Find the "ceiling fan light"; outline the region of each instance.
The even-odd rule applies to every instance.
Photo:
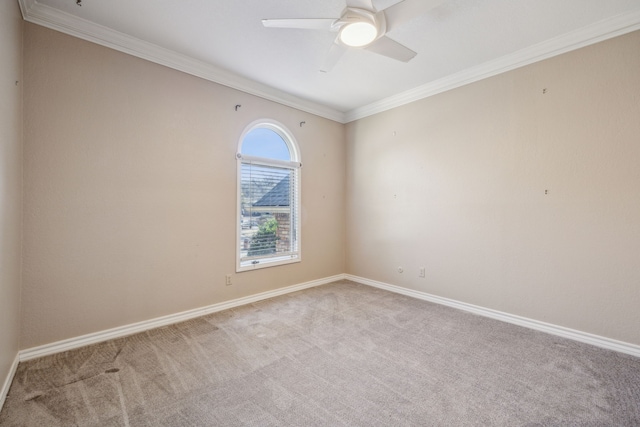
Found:
[[[377,39],[378,33],[376,26],[368,22],[354,22],[356,23],[351,23],[343,27],[340,33],[340,39],[345,45],[353,47],[360,47],[365,46]]]

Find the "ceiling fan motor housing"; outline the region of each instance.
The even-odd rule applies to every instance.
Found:
[[[364,44],[359,45],[356,47],[364,47],[383,36],[386,31],[386,19],[384,14],[382,11],[376,12],[364,9],[347,7],[344,11],[339,19],[336,20],[332,27],[332,30],[341,32],[338,39],[342,43],[348,46],[353,46],[343,41],[342,36],[342,32],[346,30],[350,25],[362,23],[372,25],[375,29],[375,36],[371,40]]]

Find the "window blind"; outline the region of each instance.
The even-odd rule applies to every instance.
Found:
[[[242,267],[293,259],[299,256],[298,240],[299,226],[299,208],[298,187],[299,163],[239,156],[241,166],[240,189],[241,226],[240,239],[240,262]]]

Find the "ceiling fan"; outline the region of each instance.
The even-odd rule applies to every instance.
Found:
[[[407,62],[416,56],[416,52],[386,36],[386,34],[412,19],[427,12],[441,4],[445,0],[403,0],[383,10],[377,11],[373,5],[372,0],[346,0],[347,6],[339,18],[262,19],[263,26],[273,28],[286,28],[333,31],[338,33],[320,71],[327,72],[331,70],[348,48],[361,48],[400,61]]]

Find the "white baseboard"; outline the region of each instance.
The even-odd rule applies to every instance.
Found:
[[[324,278],[244,297],[174,314],[169,315],[85,335],[19,351],[19,360],[24,361],[49,355],[113,339],[122,337],[164,326],[181,322],[209,314],[289,293],[345,279],[344,273]]]
[[[378,288],[462,310],[520,326],[585,343],[606,349],[640,357],[640,346],[568,328],[547,323],[462,302],[437,296],[423,292],[405,288],[357,276],[346,274],[344,279]]]
[[[2,409],[5,401],[17,369],[19,361],[19,354],[17,354],[11,366],[8,374],[0,390],[0,412]]]
[[[117,338],[184,321],[209,314],[289,293],[346,279],[355,282],[447,306],[506,322],[615,351],[640,357],[640,346],[523,317],[450,299],[361,277],[348,274],[341,274],[324,278],[207,306],[187,311],[68,339],[19,351],[11,371],[4,384],[0,394],[0,403],[4,401],[19,361],[24,361],[57,353]]]

